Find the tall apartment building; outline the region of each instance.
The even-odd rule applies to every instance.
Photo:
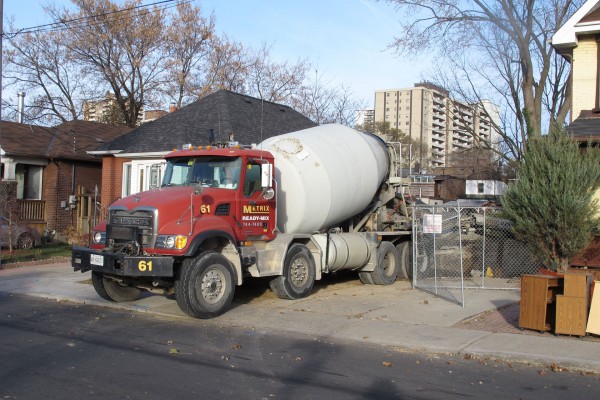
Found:
[[[375,110],[371,109],[366,109],[362,110],[357,110],[356,115],[356,125],[366,126],[370,126],[374,124],[375,120]]]
[[[395,128],[408,135],[426,151],[421,152],[419,162],[421,169],[446,166],[449,156],[452,152],[469,149],[480,140],[491,144],[497,141],[494,132],[492,118],[497,118],[498,114],[497,107],[490,102],[476,105],[465,104],[451,99],[448,91],[438,86],[428,83],[417,83],[413,88],[379,90],[375,92],[375,122],[389,122],[391,128]]]
[[[105,121],[105,117],[111,113],[111,109],[116,105],[116,100],[114,94],[106,92],[103,99],[97,100],[85,100],[83,104],[83,119],[86,121],[97,122],[101,122]],[[138,115],[137,126],[144,122],[145,116],[143,107]]]

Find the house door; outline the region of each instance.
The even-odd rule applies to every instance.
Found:
[[[78,186],[76,199],[77,209],[76,227],[78,232],[87,233],[91,232],[93,227],[99,223],[104,218],[98,204],[99,198],[98,194],[88,191],[84,186]]]

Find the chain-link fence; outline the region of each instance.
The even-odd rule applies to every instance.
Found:
[[[512,234],[510,222],[499,217],[499,209],[487,207],[463,207],[459,205],[455,206],[418,206],[413,209],[413,261],[413,281],[414,287],[434,293],[464,306],[464,289],[494,289],[515,290],[520,288],[520,277],[524,274],[537,273],[541,264],[530,252],[524,243],[516,240]]]

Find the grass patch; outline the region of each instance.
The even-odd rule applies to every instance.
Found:
[[[1,249],[0,254],[1,264],[10,264],[33,261],[48,260],[56,258],[71,257],[71,253],[72,245],[61,243],[59,244],[46,245],[26,250],[17,249],[11,252],[7,249]]]

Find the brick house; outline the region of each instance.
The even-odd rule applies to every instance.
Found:
[[[311,120],[289,107],[225,90],[219,90],[180,109],[172,112],[156,120],[146,123],[126,134],[89,152],[94,155],[102,156],[102,191],[101,204],[104,209],[118,198],[160,186],[165,163],[163,156],[180,146],[187,144],[205,146],[210,144],[234,141],[242,145],[256,144],[269,137],[312,127],[317,125]]]
[[[21,220],[26,221],[42,233],[46,229],[55,230],[60,238],[71,228],[81,232],[87,232],[91,223],[86,223],[92,213],[93,205],[90,201],[96,186],[101,187],[102,166],[101,159],[87,153],[101,143],[113,140],[132,129],[85,121],[70,121],[52,128],[12,122],[2,121],[1,130],[0,154],[1,168],[0,172],[1,184],[14,189],[10,192],[16,199],[16,208]]]
[[[572,101],[570,106],[571,122],[565,129],[573,138],[581,143],[581,147],[585,147],[590,143],[596,146],[600,141],[600,0],[587,0],[574,14],[552,37],[552,45],[571,65]],[[600,267],[600,259],[598,251],[600,247],[600,237],[596,236],[590,245],[570,261],[572,266]],[[595,198],[600,201],[600,190],[596,190]]]
[[[571,123],[566,129],[577,140],[586,142],[591,138],[595,141],[600,140],[600,47],[599,43],[600,37],[600,2],[596,0],[587,0],[574,14],[552,37],[552,45],[571,65],[572,101],[570,107]]]

